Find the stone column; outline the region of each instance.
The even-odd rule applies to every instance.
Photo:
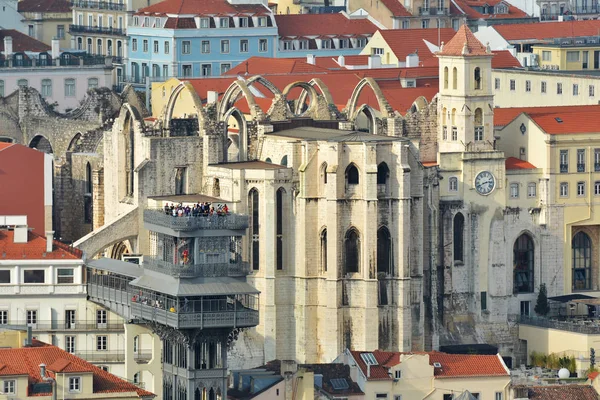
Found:
[[[92,173],[93,190],[92,197],[93,223],[93,228],[94,230],[104,225],[104,181],[103,170],[93,170]]]

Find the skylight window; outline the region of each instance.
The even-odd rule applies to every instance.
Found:
[[[349,388],[349,384],[345,378],[334,378],[336,379],[331,379],[331,384],[334,390],[345,390]]]
[[[362,353],[361,356],[362,360],[364,361],[366,365],[378,365],[378,363],[373,353]]]
[[[433,365],[435,368],[440,368],[442,367],[441,363],[437,362],[434,362]]]
[[[563,121],[560,117],[556,117],[555,119],[557,123],[562,123]]]

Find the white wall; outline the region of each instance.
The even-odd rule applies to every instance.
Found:
[[[515,57],[516,55],[516,49],[495,30],[493,26],[480,26],[477,32],[474,32],[475,35],[480,42],[486,45],[489,44],[492,51],[505,50],[510,50]]]
[[[0,0],[0,29],[14,29],[26,34],[28,34],[28,30],[26,24],[22,23],[23,16],[20,14],[18,12],[17,0]]]

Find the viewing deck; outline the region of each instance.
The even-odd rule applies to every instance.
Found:
[[[184,265],[179,265],[147,256],[145,256],[143,266],[146,269],[166,274],[175,277],[183,278],[202,277],[217,277],[221,276],[240,277],[246,277],[250,272],[250,268],[249,263],[245,262],[223,263],[211,263]]]
[[[166,214],[164,210],[160,209],[144,209],[144,223],[171,229],[175,231],[185,232],[203,230],[244,230],[248,228],[249,222],[249,217],[245,215],[229,213],[225,215],[216,215],[186,216],[178,217]]]

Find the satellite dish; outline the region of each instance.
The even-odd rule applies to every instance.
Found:
[[[561,379],[566,379],[570,377],[570,372],[569,370],[565,368],[561,368],[558,372],[558,378]]]

